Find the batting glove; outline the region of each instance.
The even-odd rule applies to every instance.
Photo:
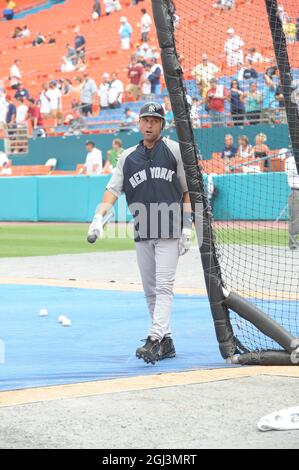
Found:
[[[103,216],[100,214],[96,214],[94,217],[92,222],[89,227],[87,237],[89,242],[93,243],[98,238],[103,238]]]
[[[181,256],[185,254],[190,250],[192,242],[192,230],[193,229],[184,227],[182,230],[182,232],[181,236],[179,240],[179,256]]]

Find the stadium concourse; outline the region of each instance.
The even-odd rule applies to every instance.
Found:
[[[161,65],[156,31],[152,21],[149,32],[140,30],[141,8],[145,8],[153,20],[152,1],[120,0],[107,10],[108,2],[101,1],[101,15],[95,14],[93,0],[37,1],[15,1],[14,19],[0,21],[1,109],[5,141],[0,142],[8,157],[0,183],[0,192],[4,201],[0,213],[0,448],[107,449],[298,448],[297,431],[260,433],[255,426],[262,416],[297,404],[299,371],[295,366],[239,366],[221,356],[212,313],[215,303],[209,301],[201,255],[194,238],[190,252],[180,258],[175,286],[173,325],[177,356],[149,366],[137,359],[135,353],[149,321],[132,239],[130,218],[127,214],[105,228],[106,237],[92,245],[87,244],[86,235],[99,195],[106,185],[109,174],[84,175],[73,155],[88,135],[87,147],[96,141],[99,147],[119,137],[129,145],[138,136],[136,126],[140,107],[149,98],[164,104],[167,122],[166,135],[175,136],[174,117],[163,76],[155,75],[157,63]],[[175,31],[184,76],[191,121],[200,138],[201,163],[208,202],[205,218],[213,211],[212,227],[219,264],[227,288],[235,291],[298,336],[298,288],[299,252],[295,243],[290,245],[288,218],[289,179],[286,174],[286,157],[292,158],[286,116],[270,32],[266,29],[267,15],[263,0],[235,0],[225,9],[219,1],[177,0]],[[240,70],[240,64],[228,64],[224,51],[227,34],[242,35],[244,50],[259,57],[253,65],[246,57],[246,66],[254,69],[258,107],[251,116],[245,101],[253,95],[243,74],[240,79],[245,106],[236,113],[232,100],[227,99],[223,108],[214,113],[207,95],[214,87],[212,78],[209,91],[194,68],[207,55],[217,78],[216,93],[222,98]],[[237,353],[281,346],[232,312],[231,317]],[[285,27],[294,77],[298,77],[298,39],[291,26],[299,14],[296,1],[283,0]],[[57,170],[44,163],[55,143],[57,152],[62,148],[70,168]],[[130,83],[127,71],[135,53],[142,66],[141,83]],[[48,87],[62,101],[42,116],[40,106]],[[9,145],[18,141],[18,129],[28,129],[28,147],[9,152]],[[235,153],[229,156],[218,148],[231,136],[239,138]],[[82,99],[82,82],[90,84],[92,98],[88,103]],[[133,29],[129,50],[128,36],[119,30],[121,23]],[[210,260],[215,254],[211,237],[208,244]],[[273,90],[271,106],[265,104],[269,89]],[[106,107],[101,94],[103,89],[108,89]],[[27,163],[38,154],[38,165]],[[27,94],[32,98],[30,114]],[[65,72],[66,62],[74,68]],[[64,326],[61,316],[71,321]],[[231,142],[223,150],[231,151]],[[17,131],[11,139],[10,129]],[[248,25],[248,17],[256,19]]]

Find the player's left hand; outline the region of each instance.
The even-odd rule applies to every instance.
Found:
[[[182,230],[182,232],[181,236],[179,240],[179,256],[181,256],[185,254],[190,250],[192,243],[192,230],[193,229],[184,227]]]

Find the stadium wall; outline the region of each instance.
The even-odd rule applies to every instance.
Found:
[[[87,222],[92,219],[95,209],[103,194],[110,176],[45,176],[0,178],[0,200],[4,201],[0,208],[0,221],[50,221]],[[219,175],[213,178],[217,193],[213,205],[214,218],[218,220],[276,220],[282,212],[281,220],[287,220],[286,206],[289,190],[285,173],[265,173],[263,174],[241,174]],[[116,208],[116,220],[122,223],[131,219],[129,214],[124,196],[122,196]],[[246,194],[246,201],[238,198],[238,194]],[[259,197],[259,204],[254,204],[257,193]],[[274,190],[279,187],[279,194]],[[252,207],[256,207],[256,211],[252,211]]]
[[[130,132],[120,132],[116,134],[88,135],[65,137],[55,137],[31,139],[29,143],[29,154],[22,156],[10,156],[14,165],[31,165],[44,164],[51,157],[55,157],[58,161],[57,170],[74,170],[77,164],[83,163],[85,159],[86,153],[84,144],[87,139],[92,139],[102,151],[105,158],[107,150],[111,148],[111,143],[114,137],[122,138],[123,143],[123,147],[127,148],[136,144],[141,138],[140,133]],[[268,144],[271,149],[280,149],[289,145],[289,135],[287,125],[280,124],[271,126],[267,125],[248,126],[244,127],[194,129],[196,141],[201,148],[206,150],[202,157],[205,159],[210,159],[213,152],[220,152],[223,148],[224,135],[230,132],[233,136],[236,143],[239,135],[246,134],[253,145],[255,136],[260,132],[266,133],[268,140]],[[173,129],[167,129],[164,134],[177,141],[176,131]],[[4,148],[3,141],[0,141],[0,151]]]

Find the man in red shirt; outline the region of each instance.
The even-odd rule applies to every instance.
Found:
[[[137,55],[132,55],[131,60],[131,62],[128,67],[128,76],[131,82],[127,85],[126,90],[127,99],[129,94],[133,95],[133,96],[136,101],[139,100],[141,93],[141,81],[144,71],[144,69],[142,65],[138,60],[136,56]]]
[[[206,99],[206,109],[210,116],[212,125],[219,127],[224,124],[225,116],[225,101],[229,99],[229,93],[227,89],[222,85],[218,85],[216,79],[212,78],[210,81],[210,87],[207,92]]]
[[[44,122],[40,112],[40,108],[39,107],[35,102],[33,98],[28,98],[28,105],[29,107],[28,112],[28,116],[30,120],[32,125],[32,129],[40,128],[44,126]]]

